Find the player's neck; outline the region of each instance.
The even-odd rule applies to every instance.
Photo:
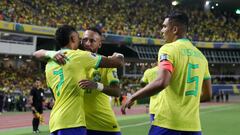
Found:
[[[174,41],[181,39],[185,39],[186,37],[183,35],[176,35],[174,39]]]

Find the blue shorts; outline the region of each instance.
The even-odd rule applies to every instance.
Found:
[[[111,132],[101,131],[91,130],[87,130],[87,135],[121,135],[121,132]]]
[[[149,134],[147,135],[202,135],[201,131],[181,131],[173,130],[169,129],[156,126],[152,125],[149,131]]]
[[[155,114],[150,114],[150,121],[151,123],[155,120],[154,119]]]
[[[53,132],[49,135],[87,135],[87,132],[85,127],[79,127],[75,128],[71,128],[61,129]]]

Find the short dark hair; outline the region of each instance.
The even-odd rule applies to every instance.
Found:
[[[94,27],[90,27],[86,29],[97,33],[101,36],[102,36],[102,34],[100,30],[98,28]]]
[[[181,24],[185,26],[187,30],[188,26],[189,21],[188,23],[189,20],[188,17],[185,13],[177,11],[173,11],[175,12],[171,12],[166,18],[169,18],[170,21],[173,21]]]
[[[64,25],[60,27],[56,30],[55,37],[55,39],[57,43],[60,47],[60,48],[64,47],[68,44],[70,40],[70,36],[72,33],[73,32],[77,32],[75,28],[71,26],[67,25]]]

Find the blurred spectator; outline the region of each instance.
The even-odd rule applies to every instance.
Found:
[[[1,115],[3,111],[4,97],[4,91],[0,89],[0,115]]]
[[[170,2],[163,0],[130,0],[132,1],[124,0],[119,1],[99,0],[76,1],[72,0],[70,1],[60,0],[56,1],[52,0],[20,0],[16,1],[2,0],[0,3],[0,20],[37,25],[42,26],[58,27],[59,25],[66,24],[72,25],[80,30],[84,30],[88,27],[94,26],[98,28],[103,32],[114,34],[146,37],[161,38],[160,30],[161,26],[159,23],[162,22],[168,12],[174,9],[183,11],[188,14],[190,20],[188,36],[191,39],[197,41],[228,41],[235,42],[240,41],[240,21],[239,17],[228,12],[224,11],[205,12],[201,7],[190,8],[183,7],[187,5],[172,7]]]

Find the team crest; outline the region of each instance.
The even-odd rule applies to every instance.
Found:
[[[160,61],[167,60],[168,60],[168,55],[167,54],[163,54],[161,55],[160,56]]]
[[[98,82],[102,81],[101,80],[101,76],[100,72],[96,70],[96,71],[93,72],[93,81]]]
[[[92,56],[95,57],[97,56],[96,53],[91,53]]]

